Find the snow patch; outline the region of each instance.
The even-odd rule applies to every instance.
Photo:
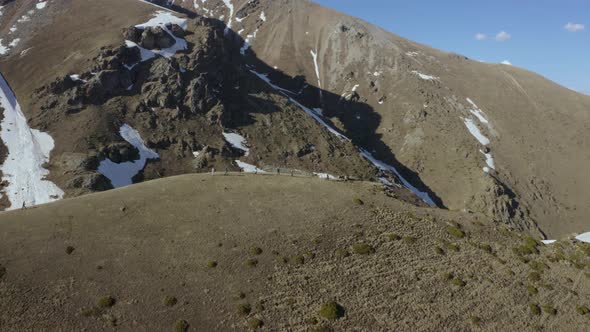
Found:
[[[426,80],[438,80],[439,78],[434,76],[423,74],[417,71],[412,71],[412,73],[413,73],[420,77],[421,79]]]
[[[318,173],[314,172],[313,174],[318,177],[322,179],[334,180],[338,180],[338,177],[331,175],[327,173]]]
[[[576,235],[576,239],[582,242],[589,243],[590,243],[590,232],[588,232],[586,233],[581,234],[577,236]]]
[[[73,74],[69,76],[71,77],[70,78],[74,81],[79,81],[84,83],[88,82],[86,80],[82,79],[81,78],[79,74]]]
[[[234,7],[231,1],[232,0],[223,0],[224,3],[229,10],[230,13],[229,14],[228,22],[224,31],[225,34],[227,35],[230,30],[232,26],[232,21],[234,13]]]
[[[17,38],[13,40],[9,43],[9,47],[13,48],[17,46],[20,41],[20,38]]]
[[[159,50],[149,50],[142,47],[136,43],[129,40],[125,40],[126,47],[131,48],[136,47],[140,49],[141,58],[140,62],[143,62],[153,58],[157,55],[159,55],[169,59],[176,53],[179,51],[185,50],[188,48],[186,40],[175,37],[172,33],[166,26],[168,24],[178,24],[182,29],[186,30],[187,26],[187,20],[176,17],[172,13],[164,11],[157,11],[154,15],[154,17],[147,22],[142,24],[136,25],[136,27],[142,29],[159,26],[175,39],[175,43],[171,47]],[[129,66],[125,65],[128,69],[132,69],[136,65]]]
[[[49,161],[50,153],[54,146],[54,141],[49,134],[30,128],[13,92],[2,75],[0,73],[0,105],[4,110],[4,118],[1,123],[1,137],[8,150],[8,154],[4,163],[1,167],[3,174],[2,180],[8,183],[4,191],[10,200],[11,205],[9,209],[18,209],[24,205],[31,206],[50,202],[63,198],[64,192],[52,182],[44,179],[50,172],[42,166]]]
[[[318,81],[318,86],[320,89],[322,88],[321,83],[320,76],[320,72],[317,59],[318,54],[316,49],[315,53],[314,50],[310,50],[310,55],[311,53],[314,63],[316,76]]]
[[[558,241],[554,240],[541,240],[542,243],[546,245],[552,244]]]
[[[266,22],[267,19],[264,11],[262,11],[260,15],[261,16],[259,16],[262,21]]]
[[[491,142],[490,141],[486,136],[482,134],[479,128],[472,119],[468,118],[465,118],[464,121],[465,124],[470,133],[483,145],[487,145]]]
[[[256,29],[252,34],[248,34],[245,39],[244,42],[243,46],[241,47],[240,52],[243,55],[245,55],[246,51],[251,47],[251,42],[255,39],[258,32],[258,29]]]
[[[123,139],[138,149],[140,157],[138,160],[120,163],[116,163],[107,158],[99,163],[98,172],[107,177],[115,188],[119,188],[133,184],[133,177],[143,170],[148,159],[158,159],[159,155],[154,151],[145,146],[145,144],[140,135],[137,131],[127,124],[123,124],[120,128],[119,133]]]
[[[47,4],[47,1],[41,1],[43,2],[39,2],[36,4],[36,8],[40,10],[45,8]]]
[[[239,168],[240,168],[246,173],[266,173],[266,172],[258,168],[254,165],[249,164],[241,161],[239,160],[235,160],[235,162]]]
[[[486,153],[482,150],[479,151],[483,154],[485,154],[484,155],[486,159],[486,163],[489,168],[494,169],[495,169],[495,163],[491,153]],[[485,173],[487,173],[490,171],[488,170],[489,171]],[[485,172],[485,169],[484,170]]]
[[[501,62],[501,64],[506,65],[507,65],[511,66],[513,64],[510,62],[511,61],[505,60]]]
[[[225,133],[224,131],[223,135],[226,141],[233,147],[237,149],[241,150],[245,152],[245,156],[249,156],[249,148],[245,145],[247,144],[246,139],[242,136],[236,133]]]
[[[3,45],[2,42],[4,40],[0,39],[0,55],[5,55],[9,50],[9,48]]]

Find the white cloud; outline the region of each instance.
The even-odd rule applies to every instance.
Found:
[[[585,30],[585,25],[582,24],[569,22],[563,28],[570,32],[576,32]]]
[[[508,65],[512,65],[512,63],[510,62],[511,61],[505,60],[501,62],[501,64]]]
[[[499,42],[503,42],[511,39],[512,37],[510,34],[505,31],[501,31],[495,36],[495,40]]]
[[[475,39],[479,41],[481,41],[486,40],[488,36],[486,34],[482,33],[478,33],[475,35]]]

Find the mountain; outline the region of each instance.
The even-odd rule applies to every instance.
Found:
[[[412,42],[362,21],[306,1],[184,1],[151,3],[107,0],[96,3],[65,1],[22,1],[5,3],[0,19],[3,53],[0,70],[14,93],[30,127],[49,133],[55,145],[48,161],[35,157],[48,173],[47,177],[67,198],[135,182],[179,174],[241,168],[303,173],[383,181],[407,200],[451,210],[481,214],[544,238],[584,231],[589,212],[586,170],[590,165],[589,153],[590,99],[518,67],[482,63]],[[31,205],[63,197],[50,192],[45,198],[21,197],[9,171],[4,177],[7,196],[3,207],[21,208],[20,202]],[[246,144],[248,151],[234,148],[226,138],[228,133]],[[139,140],[137,145],[124,138],[123,129]],[[31,173],[31,166],[21,172]]]
[[[305,0],[200,0],[0,1],[0,170],[1,174],[0,227],[0,330],[218,330],[266,329],[271,330],[473,330],[583,330],[588,325],[590,281],[589,227],[590,98],[515,66],[483,63],[418,44],[362,21]]]

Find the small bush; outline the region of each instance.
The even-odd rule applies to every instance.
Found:
[[[448,226],[447,229],[447,233],[452,236],[458,238],[462,238],[466,237],[466,233],[464,231],[457,227],[452,226]]]
[[[556,315],[557,313],[557,309],[549,305],[543,305],[542,308],[545,313],[549,315]]]
[[[305,262],[305,256],[301,254],[294,256],[291,260],[293,264],[298,265],[303,265]]]
[[[466,286],[466,282],[464,281],[460,278],[455,278],[451,280],[451,283],[456,286],[461,287],[462,287]]]
[[[264,325],[262,320],[261,320],[257,318],[253,318],[248,321],[248,326],[252,329],[258,329],[262,327]]]
[[[577,313],[581,315],[586,315],[590,313],[590,309],[586,306],[580,305],[579,304],[576,308]]]
[[[337,249],[335,252],[336,257],[341,258],[349,257],[350,256],[350,252],[344,249]]]
[[[5,267],[1,265],[0,266],[0,279],[1,279],[5,276],[7,271]]]
[[[452,273],[447,272],[442,274],[442,278],[445,280],[449,280],[448,281],[453,279],[454,278],[454,274]]]
[[[97,304],[98,307],[101,308],[109,308],[115,305],[116,304],[116,300],[111,296],[107,296],[100,298]]]
[[[183,320],[177,320],[174,324],[173,328],[175,332],[186,332],[188,329],[189,325],[187,321]]]
[[[441,247],[437,246],[434,249],[435,253],[441,255],[445,255],[445,252]]]
[[[287,257],[283,256],[278,256],[277,259],[277,261],[281,263],[286,264],[290,261],[289,260]]]
[[[171,296],[165,296],[163,300],[163,304],[170,307],[176,305],[178,301],[177,300],[175,297]]]
[[[261,248],[257,247],[253,247],[251,248],[250,249],[250,253],[254,255],[258,255],[262,254],[263,250]]]
[[[321,306],[320,311],[320,316],[327,319],[331,320],[335,320],[340,318],[344,316],[345,312],[345,310],[342,306],[337,303],[333,301],[329,302],[328,302]]]
[[[529,306],[530,313],[537,316],[541,314],[541,309],[538,304],[530,303]]]
[[[539,254],[540,252],[538,248],[541,244],[540,242],[531,237],[527,237],[523,240],[523,244],[518,247],[514,248],[513,249],[514,253],[518,255],[528,255]]]
[[[392,241],[398,241],[402,239],[402,237],[397,234],[393,233],[389,233],[386,235],[389,240]]]
[[[458,245],[454,243],[448,242],[450,241],[443,240],[443,243],[445,247],[449,250],[457,252],[461,250],[460,249],[459,245]]]
[[[359,205],[364,205],[364,202],[359,198],[354,198],[354,202],[355,204],[361,206]]]
[[[365,243],[358,243],[353,245],[353,251],[357,254],[366,255],[375,253],[375,249],[371,246]]]
[[[477,316],[471,316],[471,318],[470,319],[473,324],[478,325],[481,323],[481,318]]]
[[[412,236],[405,236],[404,238],[403,236],[403,241],[408,244],[413,244],[417,242],[417,238]]]
[[[256,267],[258,264],[258,260],[256,259],[249,259],[246,261],[246,265],[250,267]]]
[[[238,314],[246,316],[246,315],[250,314],[251,310],[251,305],[247,303],[241,303],[236,306]]]
[[[66,250],[65,250],[68,255],[71,255],[75,250],[75,248],[71,246],[66,247]]]
[[[529,285],[528,287],[527,285],[527,290],[530,295],[534,295],[538,294],[538,290],[535,286],[531,285]]]
[[[215,261],[208,261],[207,263],[207,267],[210,268],[216,268],[218,265],[219,264]]]
[[[541,280],[541,274],[539,272],[535,271],[534,271],[530,273],[529,272],[528,279],[531,281],[536,282]]]
[[[532,269],[541,273],[549,269],[549,266],[543,262],[531,261],[529,264],[529,265]]]

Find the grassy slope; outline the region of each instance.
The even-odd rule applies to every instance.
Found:
[[[589,257],[569,241],[550,247],[538,247],[540,254],[518,256],[511,249],[524,241],[520,234],[486,224],[487,220],[473,216],[413,207],[389,198],[374,184],[333,182],[311,178],[243,175],[213,176],[203,174],[182,176],[143,183],[123,189],[85,196],[27,210],[0,213],[0,265],[7,271],[0,279],[0,324],[4,330],[78,330],[83,329],[170,330],[177,319],[186,319],[193,330],[244,330],[253,317],[260,319],[268,330],[312,330],[322,327],[332,327],[336,330],[439,330],[441,326],[454,330],[492,330],[508,326],[512,329],[582,330],[588,327],[590,316],[576,313],[577,305],[590,305]],[[321,304],[334,299],[345,308],[345,317],[336,321],[325,320],[318,315]],[[558,314],[530,315],[530,303],[555,307]],[[548,267],[537,280],[529,279],[535,267],[525,261],[544,262]],[[112,308],[92,309],[103,296],[112,296],[117,302]],[[447,232],[451,221],[459,223],[467,237],[457,238]],[[360,242],[370,245],[376,251],[367,255],[355,253],[352,245]],[[235,306],[246,303],[252,306],[250,315],[239,314]],[[175,296],[179,301],[174,307],[163,304],[165,296]],[[539,294],[529,294],[527,288],[533,284]],[[261,247],[262,254],[252,253],[251,247]],[[455,252],[447,242],[456,244],[459,250]],[[212,260],[218,263],[216,268],[207,267]],[[451,272],[457,279],[445,280]]]

